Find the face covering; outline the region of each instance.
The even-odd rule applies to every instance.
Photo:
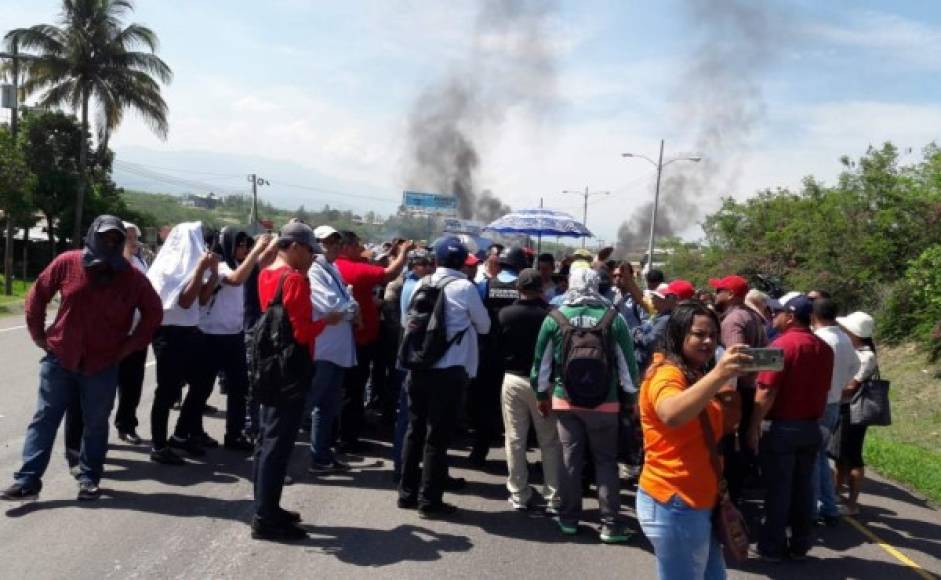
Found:
[[[96,217],[92,223],[85,238],[82,256],[82,261],[85,268],[101,271],[109,270],[115,272],[123,271],[128,268],[129,264],[123,256],[124,243],[126,238],[126,232],[122,220],[114,216],[104,215]],[[120,234],[120,240],[113,247],[109,247],[105,240],[105,234],[110,231],[114,231]]]
[[[240,239],[248,239],[244,231],[234,226],[225,226],[215,238],[211,246],[212,251],[219,255],[222,261],[226,263],[230,269],[234,270],[239,266],[235,256],[237,245]]]
[[[180,293],[189,281],[206,249],[202,224],[198,222],[185,222],[179,224],[172,229],[156,258],[147,273],[148,278],[160,297],[165,310],[171,309],[175,306]]]
[[[610,304],[599,292],[600,275],[595,270],[588,268],[579,268],[571,270],[569,277],[569,286],[562,300],[562,305],[573,306],[605,306]]]

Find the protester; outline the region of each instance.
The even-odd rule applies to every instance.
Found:
[[[370,264],[362,256],[364,249],[356,232],[346,231],[341,233],[341,244],[340,253],[334,264],[345,282],[352,287],[352,296],[359,305],[362,324],[354,333],[356,344],[356,365],[344,374],[344,397],[341,414],[339,436],[341,443],[346,450],[357,451],[363,424],[365,391],[372,363],[376,357],[379,334],[379,313],[373,292],[376,286],[386,283],[396,278],[404,268],[407,253],[415,246],[412,242],[400,241],[396,256],[386,268]],[[379,397],[387,397],[388,393],[380,393]]]
[[[665,334],[667,324],[673,309],[677,302],[675,293],[668,292],[669,285],[661,284],[659,288],[647,292],[646,297],[650,302],[653,309],[650,314],[648,319],[639,326],[633,329],[632,334],[636,357],[641,376],[643,376],[662,340]]]
[[[524,268],[516,281],[521,297],[498,313],[505,373],[501,391],[502,411],[506,434],[505,444],[508,473],[507,488],[510,493],[509,502],[515,510],[528,510],[535,495],[529,484],[529,467],[526,456],[530,425],[534,428],[541,454],[543,479],[542,497],[546,503],[548,513],[557,514],[559,505],[559,472],[561,461],[561,451],[555,415],[544,416],[539,413],[535,393],[530,384],[530,374],[538,335],[549,308],[544,298],[544,279],[539,271]]]
[[[37,409],[27,429],[23,451],[23,465],[13,476],[14,483],[2,492],[2,499],[13,500],[37,499],[42,487],[42,478],[48,465],[59,424],[71,401],[79,399],[83,426],[78,467],[78,500],[93,500],[100,496],[99,484],[107,451],[108,421],[115,399],[120,361],[129,355],[145,348],[161,320],[160,301],[145,277],[123,257],[126,231],[121,219],[103,214],[94,219],[85,238],[83,249],[61,253],[41,273],[27,295],[25,310],[27,325],[33,342],[45,352],[41,362]],[[61,298],[55,321],[46,329],[46,308],[57,293]],[[140,312],[140,318],[130,337],[135,311]]]
[[[225,448],[237,451],[250,451],[255,447],[244,435],[248,381],[247,361],[244,334],[244,285],[261,256],[274,241],[265,233],[253,240],[244,232],[233,226],[223,228],[210,248],[218,260],[218,280],[215,286],[205,285],[202,293],[199,326],[202,336],[202,350],[197,362],[199,366],[195,382],[190,384],[190,389],[199,396],[204,404],[210,395],[217,375],[221,372],[225,378],[226,392],[226,418],[223,444]],[[199,437],[204,442],[209,440],[202,426],[202,414],[196,416],[187,433],[178,431],[176,435],[187,438]]]
[[[322,252],[312,230],[304,223],[291,223],[282,228],[276,242],[279,251],[275,261],[259,273],[259,295],[263,311],[268,311],[277,303],[288,320],[281,320],[291,332],[291,350],[277,354],[281,378],[280,383],[272,384],[266,380],[251,386],[260,405],[259,438],[254,457],[254,488],[255,510],[251,525],[252,538],[267,540],[296,540],[306,537],[306,532],[296,524],[301,520],[299,513],[282,509],[280,503],[287,467],[304,410],[304,399],[309,388],[313,366],[311,356],[315,351],[315,340],[325,327],[342,319],[342,313],[331,313],[318,320],[314,321],[310,284],[307,275],[316,254]],[[264,317],[260,321],[253,347],[258,355],[258,345],[279,340],[271,331],[280,332],[282,325],[272,324],[274,329],[269,328]],[[255,360],[256,382],[263,376],[267,361]]]
[[[878,374],[878,365],[873,337],[874,322],[872,317],[866,313],[857,311],[845,317],[838,317],[836,321],[849,337],[856,352],[860,364],[858,370],[843,390],[840,425],[840,440],[839,453],[836,461],[838,486],[847,485],[849,489],[847,501],[843,511],[844,515],[857,516],[860,510],[858,500],[865,473],[865,466],[862,453],[867,426],[853,425],[849,419],[849,401],[863,383]]]
[[[599,273],[589,268],[584,267],[571,270],[569,287],[561,306],[545,319],[539,333],[531,375],[537,387],[538,410],[543,415],[556,414],[563,454],[559,488],[560,496],[560,512],[558,523],[563,534],[572,535],[577,533],[582,510],[582,473],[586,452],[590,452],[595,469],[602,525],[600,539],[606,543],[626,542],[630,535],[620,517],[620,484],[617,463],[619,388],[630,394],[636,392],[638,372],[634,356],[634,347],[627,324],[598,292]],[[582,329],[596,328],[602,343],[589,350],[598,356],[585,360],[572,355],[572,349],[565,348],[565,339],[576,327]],[[601,397],[587,396],[582,390],[606,388]],[[581,375],[589,379],[573,383],[573,377],[579,376],[578,367],[592,372]],[[575,400],[597,403],[577,405]]]
[[[837,306],[831,299],[820,297],[813,301],[812,323],[814,334],[825,341],[834,352],[834,365],[827,400],[826,410],[820,422],[822,440],[814,477],[814,514],[829,527],[838,524],[840,513],[838,507],[833,474],[830,468],[828,457],[828,447],[840,417],[840,403],[844,389],[856,375],[860,367],[860,361],[852,342],[845,332],[836,323]]]
[[[784,351],[784,369],[780,371],[764,371],[758,374],[754,409],[745,442],[752,451],[760,451],[760,460],[766,488],[764,507],[765,515],[757,547],[760,557],[770,561],[778,561],[785,557],[803,559],[812,546],[811,530],[813,521],[813,476],[821,441],[821,435],[818,423],[824,415],[835,356],[827,343],[813,334],[810,329],[813,304],[806,295],[800,294],[783,303],[783,309],[775,315],[774,324],[781,334],[771,345]],[[792,535],[787,537],[788,527]]]
[[[408,400],[409,422],[404,445],[402,475],[398,490],[398,507],[405,509],[417,508],[422,518],[446,517],[454,514],[458,509],[442,500],[447,478],[447,452],[458,415],[462,393],[470,378],[476,376],[478,368],[478,352],[477,335],[490,332],[490,318],[477,290],[460,270],[468,254],[466,247],[455,236],[439,238],[434,244],[437,269],[430,278],[421,282],[443,287],[444,308],[447,346],[443,354],[430,368],[411,371],[408,380]]]
[[[552,276],[555,271],[555,259],[552,253],[541,253],[537,258],[536,266],[543,284],[543,298],[547,303],[553,299],[558,293],[555,283]]]
[[[200,310],[197,301],[205,285],[211,285],[217,273],[218,259],[214,253],[207,250],[206,238],[211,238],[211,232],[198,222],[184,222],[174,227],[147,274],[148,278],[160,297],[163,307],[163,322],[153,339],[157,385],[151,410],[152,450],[150,460],[163,464],[181,465],[186,462],[169,447],[181,448],[194,456],[205,455],[203,441],[198,437],[167,437],[170,408],[180,399],[184,383],[191,385],[198,384],[199,355],[202,350],[202,335],[199,330]],[[205,401],[195,389],[189,388],[176,424],[179,434],[197,432]]]
[[[760,290],[754,288],[747,291],[744,303],[746,307],[751,309],[761,317],[765,330],[766,339],[770,342],[771,338],[770,333],[772,326],[773,312],[772,307],[776,301]]]
[[[612,273],[612,278],[615,292],[613,297],[613,301],[630,329],[634,329],[641,325],[646,316],[643,304],[643,293],[637,284],[634,275],[633,267],[629,261],[625,260],[617,263]]]
[[[324,473],[349,470],[349,465],[337,459],[333,449],[334,425],[342,399],[345,374],[357,364],[357,351],[354,336],[354,325],[360,324],[360,307],[335,264],[340,255],[342,236],[337,230],[328,225],[321,225],[314,230],[314,235],[324,252],[316,257],[308,272],[314,320],[320,320],[329,315],[339,315],[340,319],[336,324],[326,327],[315,343],[312,386],[309,392],[307,409],[311,412],[311,464],[309,469],[313,473]]]
[[[768,345],[764,319],[758,312],[744,304],[749,290],[748,280],[736,275],[729,275],[719,279],[709,279],[709,285],[716,290],[715,307],[721,321],[721,342],[726,346],[741,344],[754,348],[762,348]],[[722,448],[725,461],[725,474],[731,498],[735,501],[740,501],[746,484],[754,484],[758,480],[756,458],[748,446],[742,444],[749,428],[755,401],[755,385],[756,373],[747,373],[737,379],[737,398],[740,402],[740,421],[737,430],[723,441]]]
[[[678,306],[669,319],[661,351],[657,353],[642,385],[638,403],[643,431],[646,456],[638,484],[636,513],[643,532],[653,545],[657,560],[659,577],[664,580],[725,579],[725,563],[712,527],[712,514],[719,496],[718,479],[708,448],[717,445],[724,430],[722,408],[717,399],[718,393],[730,380],[742,374],[742,365],[749,358],[740,352],[743,345],[732,345],[714,367],[707,371],[715,356],[719,341],[720,325],[716,314],[699,302],[684,302]],[[711,427],[713,440],[706,440],[702,424],[704,416]]]
[[[505,247],[500,244],[491,244],[487,249],[485,258],[483,262],[483,268],[480,268],[472,282],[478,285],[485,280],[496,276],[500,271],[500,256],[504,251]]]

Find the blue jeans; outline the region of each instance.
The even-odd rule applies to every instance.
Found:
[[[326,464],[332,463],[335,459],[332,448],[333,438],[333,426],[340,409],[344,377],[347,369],[328,361],[314,361],[314,373],[309,402],[312,407],[311,418],[311,450],[313,463]]]
[[[40,363],[40,379],[36,410],[27,430],[23,452],[23,464],[20,470],[14,473],[15,482],[28,488],[41,489],[42,485],[41,479],[48,466],[57,431],[68,405],[77,397],[80,402],[84,428],[82,432],[78,480],[97,484],[101,478],[107,447],[109,428],[108,421],[116,396],[118,369],[116,365],[90,376],[64,369],[54,355],[48,353]]]
[[[820,421],[820,426],[822,441],[814,476],[814,513],[823,517],[839,517],[839,512],[833,478],[829,464],[827,449],[839,419],[840,413],[840,403],[827,404],[824,416]]]
[[[720,547],[712,530],[712,509],[693,509],[675,494],[667,503],[659,503],[639,487],[636,496],[636,514],[642,530],[653,545],[658,565],[658,575],[661,580],[724,580],[726,576],[725,564]]]

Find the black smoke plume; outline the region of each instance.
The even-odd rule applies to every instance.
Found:
[[[408,122],[409,152],[406,171],[408,187],[453,195],[457,198],[459,217],[490,222],[511,209],[489,191],[479,192],[475,178],[487,137],[499,127],[510,107],[522,106],[539,118],[552,107],[555,93],[556,67],[548,28],[557,3],[553,0],[486,0],[480,3],[471,50],[466,61],[458,64],[443,78],[427,87],[418,97],[411,110]]]

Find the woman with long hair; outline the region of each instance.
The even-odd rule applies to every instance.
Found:
[[[839,452],[836,459],[837,473],[837,488],[841,489],[844,485],[848,485],[849,494],[843,510],[844,515],[854,516],[859,514],[858,498],[865,473],[863,457],[863,447],[867,427],[850,423],[849,402],[863,383],[879,371],[876,355],[876,348],[872,337],[874,324],[873,317],[863,312],[855,312],[845,317],[837,317],[837,322],[849,336],[860,360],[860,367],[857,373],[844,388],[842,401],[839,431]]]
[[[642,529],[654,546],[660,579],[722,579],[726,577],[725,565],[720,548],[712,530],[712,514],[719,496],[718,477],[712,465],[710,448],[716,445],[723,432],[722,406],[716,398],[722,387],[744,372],[742,366],[751,359],[741,351],[746,345],[732,345],[711,369],[718,345],[720,324],[716,314],[699,301],[687,301],[676,307],[668,322],[661,350],[655,356],[640,390],[639,403],[646,459],[638,484],[636,513]],[[715,440],[707,442],[699,417],[704,412],[708,418]]]

